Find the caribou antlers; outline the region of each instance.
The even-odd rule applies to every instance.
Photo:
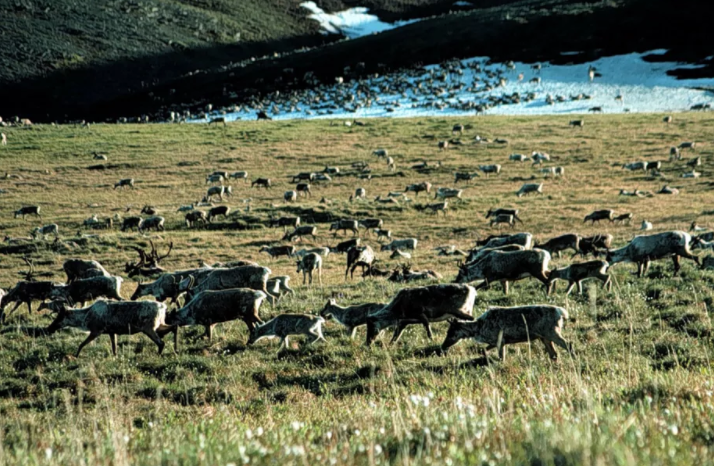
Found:
[[[144,205],[141,211],[142,214],[153,215],[155,215],[157,212],[156,208],[154,206],[148,205]]]
[[[169,242],[169,247],[167,253],[160,257],[152,240],[149,240],[151,247],[151,251],[148,253],[144,250],[136,246],[130,246],[139,254],[139,260],[136,264],[126,263],[125,270],[129,277],[133,277],[138,275],[146,277],[156,275],[164,272],[164,269],[159,266],[159,262],[169,256],[173,248],[173,242]]]
[[[34,281],[34,265],[32,261],[26,256],[24,258],[23,256],[23,261],[29,266],[29,270],[25,273],[25,281]]]

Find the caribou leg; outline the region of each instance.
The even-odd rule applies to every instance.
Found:
[[[548,354],[553,361],[557,361],[558,357],[553,345],[553,342],[549,340],[541,339],[542,342]]]
[[[426,315],[422,313],[418,316],[419,322],[420,320],[426,330],[428,339],[433,341],[433,335],[430,327],[430,323]]]
[[[162,354],[165,344],[161,338],[158,335],[154,329],[148,329],[143,332],[144,333],[157,345],[158,349],[158,354]]]
[[[79,355],[83,348],[88,344],[97,338],[102,334],[100,333],[95,333],[93,332],[80,344],[76,353],[75,357],[79,357]]]
[[[115,357],[117,356],[117,335],[115,334],[108,334],[109,338],[110,338],[111,344],[112,352]]]
[[[675,278],[678,274],[681,268],[680,257],[679,255],[673,255],[672,258],[674,266],[674,271],[673,275]]]

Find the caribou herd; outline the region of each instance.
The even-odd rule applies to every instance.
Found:
[[[270,267],[243,260],[167,272],[161,263],[174,249],[171,242],[165,255],[159,255],[152,240],[150,252],[134,246],[140,261],[127,264],[123,271],[128,277],[144,277],[128,300],[122,296],[123,277],[110,273],[97,260],[67,259],[63,266],[67,277],[66,284],[37,280],[33,262],[26,258],[29,269],[24,278],[6,291],[0,290],[0,322],[25,303],[30,313],[35,302],[56,315],[44,333],[49,335],[69,326],[89,333],[76,353],[101,335],[109,335],[112,351],[116,355],[117,335],[144,334],[163,352],[165,334],[174,334],[174,351],[178,351],[179,328],[200,325],[210,341],[215,324],[242,320],[249,330],[248,346],[268,337],[280,338],[283,349],[292,335],[307,335],[309,345],[324,339],[321,326],[330,319],[342,325],[352,339],[359,327],[366,327],[366,344],[370,346],[384,329],[393,328],[392,342],[397,342],[407,325],[421,325],[431,340],[431,323],[450,321],[442,348],[444,352],[464,338],[498,349],[499,358],[505,358],[504,345],[541,339],[550,358],[557,359],[556,345],[573,355],[572,345],[561,336],[568,312],[561,307],[537,303],[514,307],[490,307],[477,317],[473,314],[478,291],[500,282],[508,295],[511,283],[531,277],[543,285],[543,297],[554,294],[558,279],[568,282],[567,296],[577,287],[582,295],[584,280],[596,280],[609,292],[614,284],[608,269],[622,261],[637,264],[637,277],[645,277],[652,261],[672,258],[675,276],[681,271],[681,257],[700,264],[694,249],[714,249],[714,236],[692,222],[691,232],[667,231],[640,236],[615,249],[612,235],[603,233],[588,237],[570,233],[536,240],[530,232],[516,232],[479,238],[468,251],[451,246],[438,248],[438,256],[459,256],[449,283],[439,283],[443,276],[432,270],[414,271],[408,263],[389,271],[378,266],[383,257],[409,259],[420,254],[417,237],[395,238],[381,218],[337,218],[328,226],[334,242],[339,234],[352,236],[330,247],[295,248],[295,241],[318,240],[318,226],[304,224],[299,215],[268,219],[268,227],[283,227],[282,244],[265,244],[257,250],[270,262],[285,257],[293,261],[297,274],[303,273],[303,286],[323,287],[323,264],[345,254],[345,281],[354,279],[355,269],[361,268],[363,279],[377,280],[382,276],[395,283],[430,282],[423,286],[408,286],[399,290],[389,302],[366,302],[344,306],[331,297],[317,315],[279,313],[266,322],[263,304],[266,300],[275,312],[285,295],[294,294],[288,275],[274,276]],[[229,206],[213,206],[211,200],[233,197],[233,187],[222,184],[229,179],[246,181],[246,189],[272,189],[272,179],[261,177],[250,182],[247,171],[216,171],[205,176],[205,184],[211,184],[202,200],[179,208],[187,228],[198,228],[231,215]],[[312,195],[314,184],[330,182],[346,170],[328,166],[321,172],[299,172],[288,179],[297,186],[282,196],[287,204]],[[141,210],[149,217],[133,216],[122,219],[121,231],[168,231],[167,221],[148,205]],[[484,212],[484,222],[493,228],[523,226],[528,218],[517,208],[493,207]],[[464,202],[464,189],[436,186],[433,203],[414,205],[415,210],[446,214],[450,202]],[[407,202],[406,192],[422,198],[432,193],[433,183],[423,180],[374,199],[378,203]],[[599,208],[584,217],[583,223],[629,224],[634,214]],[[470,182],[479,177],[497,176],[509,170],[498,164],[479,165],[476,171],[454,172],[454,182]],[[507,160],[542,165],[552,157],[543,151],[533,151],[531,157],[512,153]],[[550,264],[553,255],[565,253],[594,259],[553,268]],[[544,193],[544,181],[524,183],[516,193],[517,197]],[[42,218],[40,206],[24,206],[13,212],[15,219]],[[662,163],[634,162],[623,164],[622,169],[660,172]],[[49,224],[32,229],[32,237],[60,236],[58,224]],[[371,152],[393,171],[395,164],[387,148]],[[695,150],[695,142],[684,142],[671,149],[672,158],[678,160],[683,149]],[[545,176],[564,177],[564,167],[554,166],[540,170]],[[368,163],[353,167],[360,180],[369,180]],[[350,202],[368,202],[364,187],[356,188]],[[135,188],[134,178],[120,179],[112,188]],[[425,163],[413,166],[420,174],[444,167]],[[362,241],[375,232],[378,251]],[[454,124],[452,134],[462,135],[466,127]],[[94,217],[88,225],[113,226]],[[449,141],[441,141],[438,149],[449,151]],[[701,166],[700,156],[688,166]],[[579,119],[570,126],[584,126]]]

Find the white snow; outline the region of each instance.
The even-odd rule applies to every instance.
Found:
[[[428,66],[417,74],[398,76],[382,76],[364,81],[379,98],[372,101],[371,106],[344,103],[344,96],[357,95],[356,101],[360,100],[356,82],[348,81],[340,85],[327,85],[318,90],[307,92],[311,96],[318,95],[331,97],[342,96],[342,103],[320,101],[319,106],[301,101],[297,105],[277,101],[266,110],[276,120],[287,119],[316,118],[348,119],[370,117],[405,117],[447,115],[474,115],[476,110],[461,110],[470,103],[481,104],[489,99],[519,93],[522,99],[520,104],[500,104],[487,109],[484,114],[522,115],[586,113],[591,107],[602,107],[604,113],[641,112],[674,112],[688,110],[693,104],[710,103],[714,106],[714,94],[694,87],[714,88],[713,78],[680,80],[666,74],[668,70],[693,66],[669,62],[649,63],[641,58],[647,55],[662,54],[660,50],[641,54],[636,53],[602,58],[590,63],[571,65],[549,65],[544,63],[540,72],[533,70],[530,64],[517,63],[514,72],[499,63],[487,65],[487,58],[482,57],[461,61],[461,74],[448,72],[438,65]],[[379,89],[400,79],[411,83],[428,83],[428,79],[446,74],[445,80],[436,84],[446,90],[438,97],[431,93],[420,92],[413,86],[408,86],[405,92],[391,90],[385,94]],[[255,119],[255,109],[248,109],[227,115],[228,119]],[[498,79],[486,76],[488,71],[499,72],[508,80],[504,87],[498,86]],[[588,68],[593,65],[602,76],[590,82],[588,78]],[[545,97],[549,95],[553,97],[562,96],[565,100],[548,106]],[[590,95],[591,99],[571,100],[571,96]],[[529,102],[522,98],[529,93],[535,93],[535,98]],[[534,77],[541,77],[541,83],[527,82]],[[485,90],[485,83],[493,84],[493,89]],[[518,81],[519,72],[524,74],[523,82]],[[614,100],[617,95],[622,95],[622,101]],[[474,68],[480,64],[481,72]]]
[[[307,9],[312,13],[308,17],[319,22],[323,30],[323,34],[342,34],[349,38],[355,38],[392,29],[418,21],[418,20],[401,21],[393,23],[381,22],[377,16],[369,14],[367,8],[363,7],[357,7],[333,14],[327,13],[316,5],[312,0],[299,5]]]

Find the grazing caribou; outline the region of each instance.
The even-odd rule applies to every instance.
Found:
[[[222,269],[214,269],[205,274],[205,278],[194,276],[189,277],[180,283],[180,289],[186,289],[190,299],[202,291],[212,291],[236,288],[246,288],[261,291],[267,295],[271,302],[271,305],[275,306],[275,298],[267,292],[267,282],[268,278],[272,272],[269,268],[251,265]]]
[[[295,238],[301,239],[305,236],[312,236],[313,239],[317,239],[316,238],[317,227],[313,226],[299,226],[291,232],[285,234],[282,239],[284,241],[291,241]]]
[[[354,271],[359,266],[362,268],[363,276],[366,268],[367,272],[372,266],[375,260],[375,256],[374,252],[370,246],[354,246],[347,251],[347,264],[345,272],[345,280],[347,280],[348,271],[350,273],[350,277],[352,280]]]
[[[503,285],[504,293],[508,295],[509,287],[509,282],[531,277],[536,278],[544,284],[547,292],[549,287],[548,276],[548,267],[551,257],[547,251],[536,249],[528,250],[507,252],[501,251],[492,251],[477,261],[461,264],[455,283],[468,283],[479,279],[483,281],[476,289],[485,288],[493,282],[500,281]]]
[[[226,206],[217,206],[210,209],[207,216],[207,221],[210,222],[215,218],[222,215],[225,220],[230,212],[230,207]]]
[[[66,301],[72,305],[79,303],[83,306],[85,302],[94,300],[98,298],[107,298],[113,300],[122,300],[120,293],[123,278],[115,276],[97,276],[88,278],[78,279],[67,285],[56,285],[50,293],[50,299],[55,300]]]
[[[297,273],[303,272],[303,285],[305,285],[309,275],[309,283],[312,284],[313,280],[313,272],[317,271],[319,284],[322,285],[322,257],[315,253],[308,253],[299,260],[297,260]]]
[[[63,268],[67,276],[67,283],[69,284],[79,279],[89,278],[99,276],[109,277],[110,275],[99,262],[92,260],[68,259],[63,264]]]
[[[197,294],[181,308],[168,314],[166,320],[167,324],[179,327],[193,325],[201,325],[205,327],[205,335],[211,342],[213,327],[217,324],[237,320],[243,320],[248,327],[249,331],[253,331],[255,325],[263,323],[259,315],[260,306],[267,296],[265,292],[251,289],[239,288],[232,289],[203,291]]]
[[[366,343],[368,347],[385,327],[396,326],[391,342],[397,341],[401,335],[405,327],[411,324],[422,324],[425,328],[429,339],[433,339],[430,323],[454,318],[466,320],[473,320],[472,314],[476,296],[476,290],[469,285],[441,284],[400,290],[390,303],[380,310],[368,316],[367,323],[368,328]]]
[[[292,257],[295,253],[295,247],[291,245],[292,246],[275,246],[267,247],[269,246],[264,246],[260,249],[259,253],[265,252],[273,258],[283,256]]]
[[[157,346],[160,355],[165,345],[160,337],[173,331],[175,347],[177,340],[177,327],[165,324],[167,306],[165,304],[151,301],[130,301],[108,302],[101,299],[88,307],[76,309],[67,309],[61,303],[57,317],[48,327],[46,332],[50,335],[64,328],[71,327],[90,332],[88,337],[80,344],[75,356],[78,357],[84,347],[103,334],[109,335],[112,347],[112,352],[116,357],[117,335],[130,335],[141,332],[148,336]]]
[[[564,308],[550,305],[529,305],[513,307],[492,307],[472,322],[453,321],[450,325],[445,339],[442,345],[442,350],[446,351],[461,340],[470,338],[479,343],[488,345],[486,351],[497,347],[499,359],[505,360],[505,345],[509,344],[529,342],[535,340],[541,340],[551,359],[557,360],[557,354],[553,346],[554,342],[572,355],[571,345],[563,339],[561,334],[564,320],[568,319],[568,313]]]
[[[354,220],[343,219],[338,221],[331,224],[329,231],[335,231],[334,236],[336,236],[338,232],[342,230],[346,233],[348,231],[352,231],[354,237],[359,234],[358,225],[358,221]]]
[[[496,217],[500,215],[509,215],[513,216],[514,220],[518,222],[523,223],[521,218],[518,216],[519,210],[517,209],[494,208],[490,208],[486,215],[487,219],[491,217]]]
[[[571,249],[577,253],[580,248],[580,236],[576,234],[565,234],[551,239],[542,244],[537,244],[533,247],[547,251],[551,254],[557,253],[559,258],[562,250]]]
[[[607,261],[612,265],[622,262],[635,262],[638,267],[637,276],[642,277],[648,270],[651,261],[668,257],[672,257],[674,268],[674,276],[676,276],[681,268],[680,263],[680,256],[700,264],[699,258],[691,253],[690,247],[692,240],[688,233],[681,231],[669,231],[646,236],[637,236],[627,245],[621,248],[607,251]]]
[[[38,217],[42,219],[40,212],[41,208],[40,206],[24,206],[14,212],[14,218],[22,217],[23,220],[25,220],[27,215],[33,215]]]

